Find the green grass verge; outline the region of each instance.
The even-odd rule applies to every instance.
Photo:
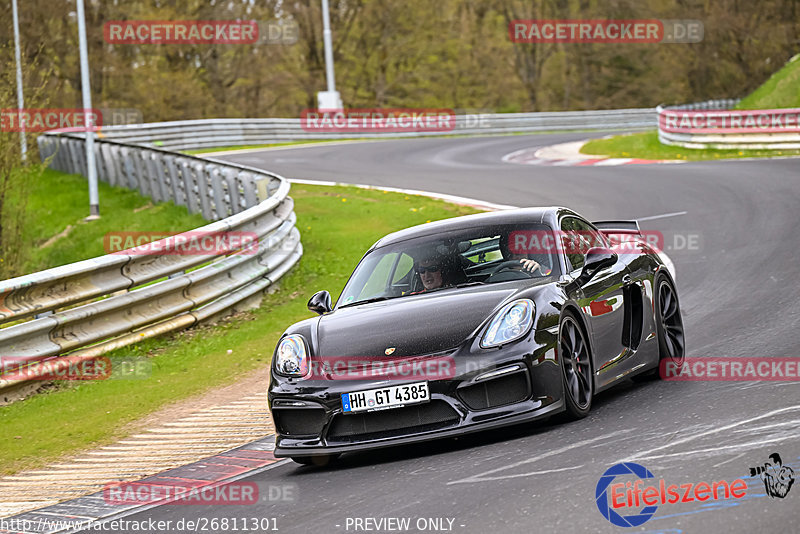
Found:
[[[580,152],[589,155],[601,155],[616,158],[629,158],[659,160],[681,160],[694,161],[760,157],[791,156],[800,155],[800,150],[746,150],[726,149],[722,150],[708,149],[691,149],[675,146],[660,144],[656,131],[591,140],[582,146]]]
[[[78,383],[65,383],[20,402],[0,408],[0,474],[10,474],[26,468],[40,467],[61,456],[72,454],[84,449],[109,443],[129,433],[131,423],[171,403],[235,381],[244,374],[268,363],[280,334],[292,323],[312,315],[305,307],[308,299],[315,290],[328,289],[336,298],[363,253],[379,238],[392,231],[433,220],[474,213],[474,209],[423,197],[349,187],[294,185],[292,191],[304,248],[304,258],[279,282],[280,290],[265,297],[261,307],[217,326],[196,329],[166,338],[146,341],[138,345],[116,351],[111,357],[147,356],[152,363],[152,374],[146,380],[112,380]]]
[[[198,149],[186,150],[180,152],[190,155],[203,154],[210,153],[233,150],[256,149],[276,147],[281,147],[297,145],[303,145],[341,141],[368,140],[360,138],[355,138],[351,139],[312,140],[305,140],[289,142],[251,145],[244,145],[224,146]]]
[[[789,60],[785,66],[771,76],[768,80],[752,93],[741,100],[736,109],[761,109],[796,108],[800,107],[800,53]]]
[[[31,245],[28,250],[23,251],[26,259],[24,272],[29,273],[106,254],[103,237],[110,232],[133,231],[150,231],[162,233],[177,233],[208,224],[199,214],[190,214],[187,209],[169,202],[156,204],[134,191],[119,187],[112,187],[102,182],[98,184],[101,219],[89,222],[83,220],[89,213],[88,181],[79,175],[69,175],[51,170],[47,170],[28,184],[29,194],[26,209],[28,222],[23,230],[23,241]]]

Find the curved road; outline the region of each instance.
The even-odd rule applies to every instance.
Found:
[[[800,481],[785,499],[766,497],[761,479],[748,477],[748,467],[763,465],[775,451],[800,474],[800,386],[795,382],[630,382],[597,397],[590,416],[574,423],[534,425],[422,445],[346,456],[333,468],[313,469],[285,461],[248,479],[263,487],[286,487],[294,491],[287,499],[239,507],[164,506],[129,516],[128,520],[200,518],[274,517],[280,532],[402,532],[402,524],[371,522],[389,518],[408,518],[411,532],[621,532],[601,515],[595,503],[595,486],[605,470],[625,459],[647,466],[666,485],[744,479],[749,485],[747,498],[724,502],[661,504],[653,517],[635,531],[691,532],[744,531],[776,532],[796,529],[800,513]],[[800,286],[797,281],[800,238],[800,159],[601,167],[532,166],[503,163],[500,158],[515,150],[586,138],[587,133],[551,135],[400,140],[305,147],[220,156],[229,160],[272,170],[290,178],[328,180],[426,190],[515,205],[565,205],[592,219],[641,219],[642,228],[664,232],[666,247],[677,268],[677,280],[686,329],[688,356],[799,356]]]

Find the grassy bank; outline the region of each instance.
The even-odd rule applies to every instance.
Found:
[[[147,356],[152,363],[152,374],[146,380],[113,380],[65,384],[20,402],[0,408],[0,475],[44,465],[57,457],[111,442],[125,435],[125,426],[170,403],[232,382],[249,371],[268,364],[278,337],[290,323],[312,315],[306,308],[306,301],[315,290],[328,289],[336,297],[364,251],[379,238],[389,232],[428,221],[471,213],[476,210],[422,197],[355,188],[295,185],[292,189],[304,250],[304,257],[280,282],[280,290],[267,296],[259,309],[241,315],[232,321],[159,340],[152,340],[115,352],[111,357]]]
[[[190,214],[185,207],[177,206],[170,202],[155,205],[148,199],[131,190],[99,183],[100,220],[88,222],[83,220],[89,213],[88,181],[79,175],[69,175],[51,170],[47,170],[28,184],[29,194],[26,209],[26,222],[22,240],[30,246],[21,252],[25,255],[25,267],[22,274],[41,270],[105,254],[103,236],[109,232],[132,231],[150,231],[162,233],[176,233],[208,224],[199,214]]]
[[[785,108],[800,108],[800,54],[797,54],[781,69],[770,77],[767,81],[752,93],[741,100],[736,109],[762,109]]]
[[[580,152],[588,155],[602,155],[614,158],[631,158],[655,160],[676,160],[695,161],[762,157],[789,156],[800,155],[800,150],[746,150],[726,149],[722,150],[710,149],[690,149],[682,147],[660,144],[656,131],[617,136],[592,140],[582,146]]]

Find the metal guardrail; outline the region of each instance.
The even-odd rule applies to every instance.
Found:
[[[379,132],[352,132],[338,133],[304,130],[300,118],[240,119],[213,119],[180,121],[120,126],[107,126],[102,128],[101,138],[127,143],[159,147],[172,150],[187,150],[226,146],[256,145],[308,140],[321,140],[363,138],[414,137],[467,134],[471,135],[528,132],[588,130],[643,129],[656,127],[656,108],[650,108],[614,110],[494,114],[484,113],[455,115],[455,130],[444,131],[383,133]]]
[[[694,111],[701,110],[724,110],[731,109],[739,103],[740,99],[720,99],[716,100],[711,100],[700,102],[668,106],[665,107],[659,106],[655,109],[684,110]]]
[[[303,254],[287,180],[275,174],[237,164],[211,161],[156,149],[102,140],[94,145],[99,177],[113,185],[129,187],[157,201],[171,200],[216,222],[180,235],[223,232],[250,232],[258,237],[257,247],[233,254],[141,254],[131,249],[0,282],[0,355],[20,364],[49,360],[62,367],[165,332],[183,329],[241,307],[285,274]],[[86,174],[86,162],[82,135],[40,135],[39,146],[42,158],[52,157],[51,166],[64,172]],[[30,373],[0,374],[0,390],[20,386],[36,376]],[[169,240],[161,240],[162,249],[168,249]]]
[[[800,108],[763,110],[731,110],[739,100],[713,101],[704,106],[695,104],[669,107],[658,107],[658,132],[660,143],[698,149],[708,148],[723,149],[800,149]]]

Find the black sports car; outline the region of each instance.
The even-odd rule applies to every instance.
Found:
[[[388,235],[373,245],[359,263],[334,307],[327,291],[317,292],[307,306],[321,316],[296,323],[284,333],[274,353],[268,399],[278,434],[275,455],[304,463],[323,463],[343,452],[410,443],[530,421],[564,412],[568,418],[581,418],[589,412],[595,394],[635,375],[657,376],[660,361],[669,358],[681,366],[684,355],[683,326],[670,262],[645,240],[635,220],[591,223],[567,208],[520,209],[460,217],[417,226]]]

